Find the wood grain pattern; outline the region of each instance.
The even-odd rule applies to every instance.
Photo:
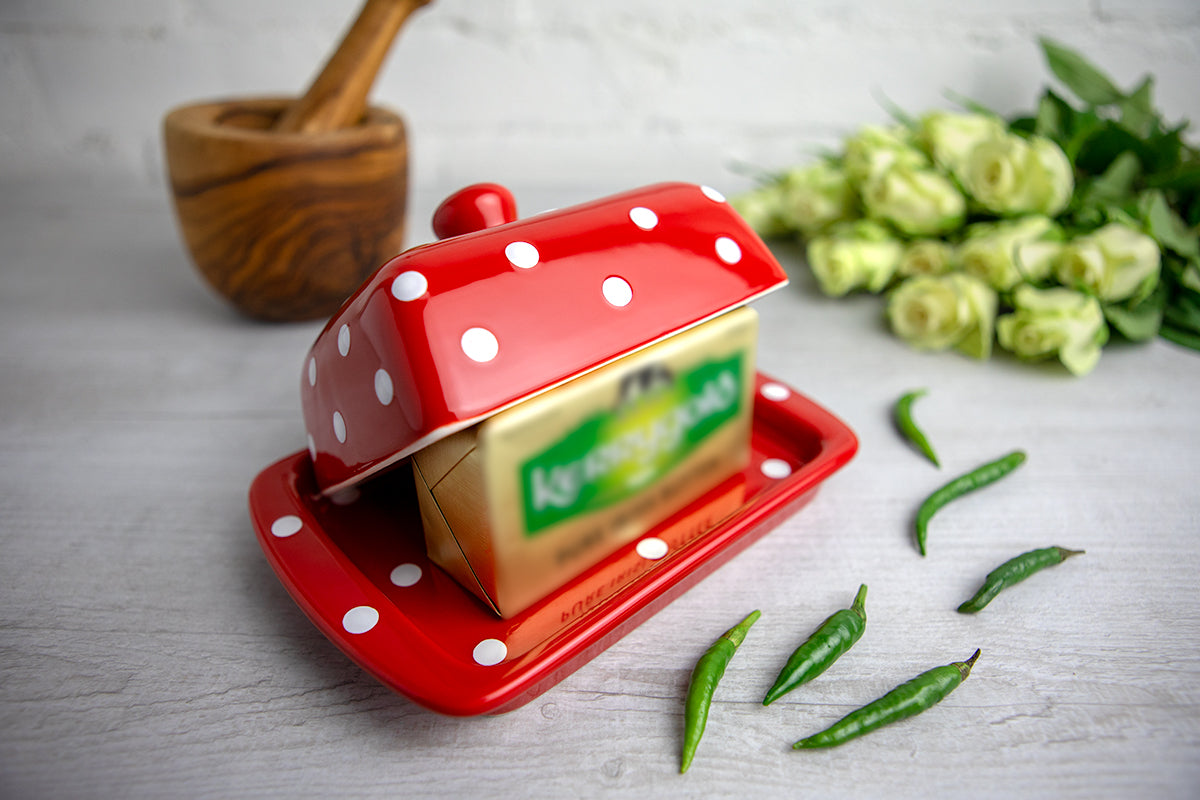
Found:
[[[281,135],[271,128],[290,101],[280,97],[194,104],[171,111],[164,120],[163,133],[174,205],[183,238],[198,270],[217,292],[250,317],[275,321],[327,318],[384,260],[402,251],[407,190],[407,141],[403,119],[381,108],[370,108],[361,125],[323,133]]]
[[[285,109],[275,124],[275,131],[293,133],[319,133],[352,126],[361,121],[366,109],[369,90],[396,36],[411,13],[432,0],[367,0],[340,44],[304,95]]]

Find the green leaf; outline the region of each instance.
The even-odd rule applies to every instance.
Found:
[[[1200,291],[1189,287],[1187,279],[1189,271],[1200,270],[1200,265],[1190,263],[1181,266],[1173,260],[1167,261],[1169,269],[1164,270],[1164,278],[1172,279],[1175,284],[1169,292],[1169,297],[1159,335],[1172,341],[1200,351]]]
[[[1200,350],[1200,259],[1185,261],[1168,253],[1164,253],[1163,282],[1167,284],[1168,298],[1160,331],[1162,337],[1193,349]]]
[[[1106,202],[1121,203],[1128,199],[1133,192],[1133,188],[1142,171],[1140,160],[1134,152],[1126,151],[1119,154],[1102,174],[1087,184],[1084,193],[1089,202]]]
[[[787,171],[779,170],[773,171],[748,162],[737,160],[727,162],[726,167],[734,174],[749,178],[760,187],[766,187],[775,185],[781,182]]]
[[[1046,91],[1040,100],[1037,109],[1035,121],[1034,133],[1051,139],[1060,144],[1069,142],[1071,132],[1074,126],[1075,110],[1064,100],[1052,91]]]
[[[1180,345],[1200,352],[1200,333],[1177,327],[1165,321],[1159,332],[1161,337]]]
[[[1008,127],[1012,132],[1020,134],[1035,134],[1037,126],[1037,119],[1033,116],[1019,116],[1013,118],[1008,121]]]
[[[1125,96],[1107,77],[1077,52],[1043,36],[1040,42],[1049,67],[1053,74],[1086,103],[1095,106],[1109,105],[1120,102]]]
[[[1151,190],[1143,193],[1139,199],[1139,207],[1141,215],[1150,235],[1164,248],[1169,249],[1186,258],[1200,259],[1200,238],[1194,230],[1189,229],[1185,222],[1175,213],[1161,190]]]
[[[1183,163],[1167,171],[1147,177],[1146,184],[1151,187],[1172,190],[1196,191],[1200,189],[1200,162],[1194,162]]]
[[[1087,172],[1097,174],[1104,171],[1114,156],[1128,147],[1127,142],[1115,148],[1111,146],[1098,149],[1094,142],[1100,145],[1106,144],[1106,137],[1112,136],[1110,123],[1102,119],[1094,111],[1076,112],[1070,126],[1067,140],[1059,143],[1074,165]],[[1095,150],[1099,155],[1084,153],[1089,150]],[[1134,142],[1140,142],[1134,137],[1128,137]]]
[[[1158,115],[1153,105],[1152,94],[1154,80],[1152,76],[1147,76],[1133,93],[1119,101],[1118,105],[1120,112],[1119,120],[1122,126],[1136,135],[1143,137],[1149,136],[1159,121]]]
[[[1139,212],[1135,196],[1126,196],[1119,201],[1109,200],[1095,200],[1088,197],[1083,190],[1076,194],[1069,209],[1066,228],[1071,237],[1090,233],[1108,223],[1120,223],[1134,229],[1144,229],[1145,225]]]
[[[1084,173],[1099,174],[1105,172],[1117,157],[1126,152],[1132,152],[1145,162],[1146,146],[1142,140],[1114,122],[1097,119],[1095,126],[1078,132],[1076,164]]]
[[[1182,140],[1181,134],[1183,126],[1172,130],[1162,131],[1146,137],[1142,145],[1142,157],[1149,173],[1155,173],[1168,171],[1177,167],[1181,162],[1185,146]]]
[[[881,106],[898,124],[911,129],[917,128],[921,121],[881,92],[876,92],[876,100]]]
[[[1200,303],[1188,293],[1175,294],[1170,303],[1164,310],[1164,316],[1166,321],[1179,328],[1185,328],[1200,333]]]
[[[1084,204],[1075,210],[1073,214],[1074,227],[1078,229],[1076,233],[1086,233],[1102,226],[1111,219],[1112,208],[1095,204]]]
[[[1192,193],[1190,199],[1181,199],[1179,204],[1185,223],[1192,227],[1200,227],[1200,191]]]
[[[1000,116],[996,111],[989,107],[974,99],[950,90],[945,90],[944,96],[957,104],[967,111],[986,116],[998,117]]]
[[[1200,258],[1194,257],[1187,261],[1180,270],[1177,279],[1178,285],[1198,294],[1196,300],[1197,308],[1200,308]]]
[[[1109,324],[1129,341],[1146,341],[1157,335],[1162,325],[1166,296],[1165,288],[1160,283],[1158,288],[1140,301],[1132,301],[1120,304],[1109,304],[1104,307],[1104,314]]]

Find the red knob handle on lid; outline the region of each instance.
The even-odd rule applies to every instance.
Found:
[[[502,185],[491,183],[479,183],[464,188],[447,197],[435,211],[432,220],[433,231],[440,240],[516,221],[517,217],[516,202],[511,192]]]

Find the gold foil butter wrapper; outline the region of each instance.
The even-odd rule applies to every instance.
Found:
[[[412,456],[413,469],[429,557],[506,619],[517,614],[742,470],[748,461],[758,314],[742,307],[655,344],[497,414],[479,424],[433,444]],[[742,499],[721,491],[714,500],[734,510]],[[706,509],[705,518],[718,522],[720,509]]]

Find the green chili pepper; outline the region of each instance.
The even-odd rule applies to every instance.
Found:
[[[727,631],[711,645],[698,661],[693,670],[685,704],[685,728],[680,773],[686,772],[692,762],[696,749],[703,734],[714,692],[725,671],[726,667],[752,625],[761,615],[760,610],[755,610],[739,623]]]
[[[963,495],[993,483],[1013,471],[1027,459],[1024,451],[1014,451],[994,461],[990,462],[956,478],[935,491],[920,505],[916,518],[916,539],[919,551],[923,557],[926,553],[925,545],[928,523],[936,512],[948,503]]]
[[[819,676],[853,645],[862,635],[866,623],[865,602],[867,587],[864,583],[859,589],[852,606],[838,611],[826,619],[791,655],[763,700],[764,707],[797,687]]]
[[[894,421],[900,432],[912,443],[936,466],[940,468],[940,463],[933,449],[926,436],[912,418],[912,406],[915,400],[925,395],[927,390],[922,389],[903,394],[896,403],[894,409]]]
[[[1006,561],[987,575],[983,585],[971,599],[961,604],[956,610],[961,613],[975,613],[982,609],[1001,591],[1024,580],[1037,572],[1060,563],[1070,556],[1084,554],[1083,550],[1071,550],[1055,546],[1026,552]]]
[[[877,700],[852,712],[825,730],[800,740],[793,745],[793,749],[810,749],[836,746],[886,725],[915,715],[931,707],[946,697],[967,678],[981,651],[977,650],[967,661],[933,668],[898,686]]]

